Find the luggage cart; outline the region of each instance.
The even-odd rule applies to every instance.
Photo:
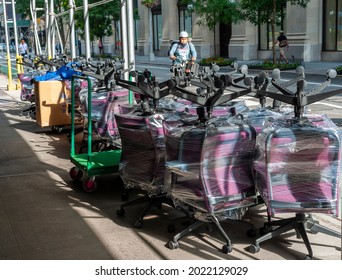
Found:
[[[85,192],[92,192],[96,190],[97,186],[95,179],[98,175],[112,174],[118,172],[118,169],[121,157],[121,149],[107,150],[99,152],[92,152],[92,122],[91,120],[92,104],[91,100],[92,94],[91,78],[85,77],[75,75],[72,77],[71,98],[71,108],[74,108],[75,102],[75,85],[74,81],[76,78],[86,80],[88,84],[88,109],[87,107],[88,120],[87,153],[76,153],[75,144],[75,114],[74,110],[71,110],[71,148],[70,157],[71,161],[75,166],[70,169],[69,173],[71,178],[76,181],[82,179],[83,175],[88,175],[83,181],[82,187]]]

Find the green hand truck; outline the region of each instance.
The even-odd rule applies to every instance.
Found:
[[[118,172],[121,155],[121,149],[108,150],[97,152],[92,151],[92,101],[92,86],[90,78],[76,75],[72,76],[71,101],[71,148],[70,157],[71,161],[75,166],[70,169],[69,174],[72,179],[76,181],[81,180],[84,175],[87,175],[83,180],[82,188],[86,192],[92,192],[96,190],[97,186],[95,179],[98,175],[114,174]],[[87,111],[88,123],[87,127],[88,131],[87,140],[87,153],[76,153],[75,142],[75,113],[74,109],[75,107],[75,79],[82,79],[87,80],[88,88],[88,98]]]

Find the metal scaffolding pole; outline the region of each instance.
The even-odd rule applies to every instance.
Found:
[[[128,37],[128,51],[129,63],[132,64],[133,70],[135,69],[135,58],[134,39],[134,28],[133,9],[133,0],[128,0],[127,3],[127,17]]]
[[[88,4],[88,7],[89,9],[94,7],[99,6],[113,1],[115,0],[101,0],[103,1],[99,1],[95,3]],[[65,15],[67,15],[69,13],[70,9],[68,9],[64,11],[54,15],[56,16],[54,17],[59,17]],[[83,10],[83,6],[78,6],[77,8],[75,4],[74,11],[76,11]]]
[[[127,13],[126,4],[127,6],[126,0],[121,0],[121,30],[122,52],[122,56],[124,60],[124,69],[128,69],[129,67],[129,52],[128,45],[127,30]],[[129,78],[129,73],[127,72],[125,73],[124,74],[124,79],[128,80]]]
[[[17,74],[21,74],[23,72],[23,68],[21,64],[20,63],[21,57],[19,56],[18,43],[18,34],[17,30],[16,13],[14,0],[11,0],[12,8],[13,23],[14,33],[15,44],[16,62],[17,60],[16,66],[17,70]],[[16,89],[21,89],[21,84],[19,83],[16,84]]]
[[[70,48],[71,58],[73,61],[76,57],[76,45],[75,30],[74,11],[75,7],[74,2],[74,0],[69,0],[69,6],[70,10],[69,11],[70,37]]]
[[[35,51],[36,54],[39,53],[39,49],[37,39],[36,33],[37,31],[37,19],[36,6],[36,2],[35,0],[31,0],[30,3],[30,8],[31,16],[33,24],[34,43]]]
[[[46,52],[49,58],[51,58],[52,53],[51,52],[51,48],[50,31],[51,31],[50,28],[51,23],[50,22],[50,18],[49,7],[48,0],[46,0],[44,1],[45,15],[45,26],[46,34],[45,38],[46,44],[47,52]]]
[[[46,30],[46,51],[50,59],[55,56],[55,40],[56,30],[58,35],[60,38],[59,30],[56,28],[58,25],[56,21],[57,17],[65,15],[69,13],[70,27],[70,34],[68,31],[68,35],[70,35],[70,51],[72,59],[76,58],[76,47],[75,24],[74,15],[75,11],[83,9],[84,13],[84,26],[85,42],[86,58],[89,59],[91,55],[90,39],[89,18],[89,10],[90,8],[105,4],[114,1],[112,0],[102,0],[92,4],[88,4],[88,0],[83,0],[83,6],[77,8],[73,0],[69,0],[69,9],[60,13],[55,14],[54,9],[54,0],[44,0],[44,8],[46,16],[46,22],[45,20]],[[36,18],[32,13],[32,18]]]
[[[18,49],[18,35],[17,28],[16,13],[14,0],[11,0],[12,9],[13,19],[14,36],[15,42],[15,48],[16,56],[18,57],[19,52]]]
[[[90,42],[90,38],[89,19],[89,11],[88,0],[83,0],[84,14],[84,26],[85,44],[85,51],[87,61],[91,56]]]
[[[50,37],[48,38],[50,42],[50,48],[51,46],[50,53],[50,58],[54,58],[55,56],[55,28],[54,23],[55,25],[54,7],[54,0],[50,0],[50,7],[49,11],[50,11],[49,17],[50,17],[49,21],[50,25],[49,28],[50,30],[49,35]]]
[[[62,43],[62,40],[58,25],[57,19],[55,17],[55,24],[54,29],[55,27],[54,32],[58,31],[57,32],[57,34],[59,41],[61,52],[62,55],[64,52],[64,47]],[[57,51],[56,48],[55,51]],[[55,36],[55,33],[54,34]]]
[[[2,3],[3,8],[4,24],[5,33],[6,43],[6,47],[7,53],[6,57],[7,61],[8,73],[7,71],[8,77],[8,81],[7,90],[13,90],[15,89],[15,85],[12,84],[12,76],[11,61],[10,52],[9,37],[8,33],[7,16],[6,5],[5,0],[3,0]]]
[[[35,52],[36,55],[41,55],[42,53],[41,44],[39,39],[37,21],[37,10],[44,10],[43,8],[37,9],[36,4],[36,0],[30,0],[30,10],[33,23],[34,26],[33,31],[34,36]]]

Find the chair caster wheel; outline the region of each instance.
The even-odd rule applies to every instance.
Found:
[[[167,227],[167,231],[170,233],[174,233],[176,229],[174,224],[169,224]]]
[[[129,194],[126,192],[122,194],[122,200],[124,201],[128,201],[129,197]]]
[[[144,223],[140,220],[136,220],[138,221],[135,221],[134,226],[133,224],[134,228],[142,228],[143,224]]]
[[[211,225],[213,224],[206,224],[206,230],[208,233],[212,233],[214,230],[213,226]]]
[[[248,230],[247,231],[247,236],[251,238],[256,236],[256,230],[254,229],[250,229]]]
[[[254,254],[259,252],[260,251],[260,247],[256,245],[250,245],[249,248],[249,252]]]
[[[125,215],[125,211],[124,208],[119,208],[121,209],[117,209],[116,212],[117,216],[122,217]]]
[[[225,255],[226,254],[231,253],[233,249],[232,250],[232,246],[224,245],[223,244],[222,251]]]
[[[169,249],[173,250],[179,248],[179,243],[171,240],[172,241],[169,241],[168,245]]]
[[[305,260],[312,260],[312,257],[308,255],[306,255],[304,259]]]

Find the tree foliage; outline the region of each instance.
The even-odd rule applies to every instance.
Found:
[[[251,0],[239,0],[239,6],[242,18],[256,25],[266,24],[270,23],[272,32],[272,39],[273,63],[276,64],[276,54],[274,42],[276,41],[275,36],[275,26],[280,24],[281,20],[283,20],[286,15],[282,12],[282,8],[285,4],[298,5],[305,9],[310,0],[257,0],[259,1]]]
[[[16,0],[16,4],[15,6],[17,15],[21,16],[22,19],[24,19],[27,17],[31,18],[30,9],[30,0]],[[36,7],[42,8],[43,6],[44,8],[44,0],[36,0]],[[44,12],[45,11],[39,11],[37,16],[41,16]]]
[[[240,0],[239,4],[241,11],[242,18],[247,20],[256,25],[271,22],[272,19],[274,19],[276,24],[277,19],[284,18],[285,14],[282,14],[282,8],[287,2],[292,5],[299,5],[305,9],[310,0],[257,0],[259,1],[251,0]]]
[[[16,0],[16,14],[21,16],[22,20],[28,18],[32,19],[32,17],[30,9],[30,0]],[[54,10],[55,14],[57,14],[67,9],[68,7],[68,0],[55,0],[54,3]],[[44,0],[36,0],[37,16],[38,18],[46,16],[45,15],[44,4]],[[64,19],[66,16],[62,17],[58,17],[57,20],[62,40],[63,44],[65,44],[64,23]]]
[[[159,5],[161,3],[160,0],[142,0],[141,3],[143,5],[148,8],[154,8],[154,7]]]
[[[30,0],[16,0],[16,6],[15,4],[16,9],[16,13],[19,14],[24,18],[28,17],[31,18],[30,7]],[[55,13],[58,13],[68,8],[68,0],[55,0],[54,3]],[[44,0],[36,0],[36,8],[44,9]],[[38,10],[37,12],[37,16],[40,17],[46,12],[43,10]]]
[[[219,23],[229,24],[230,23],[234,23],[238,22],[241,18],[240,16],[240,12],[238,8],[238,3],[234,1],[224,0],[195,0],[197,1],[189,0],[183,0],[181,3],[185,5],[192,4],[194,11],[199,17],[197,24],[202,24],[207,26],[210,30],[214,30],[216,25]]]
[[[93,7],[89,9],[89,22],[90,36],[91,42],[97,38],[101,38],[105,36],[111,36],[113,33],[113,26],[112,28],[113,21],[116,21],[120,19],[121,4],[121,0],[114,0],[110,2],[99,6]],[[75,12],[76,28],[80,30],[81,36],[84,36],[84,19],[83,10]],[[83,0],[76,0],[76,6],[80,6],[83,4]],[[89,4],[95,3],[100,0],[89,0]]]
[[[120,20],[120,10],[121,0],[113,0],[108,3],[90,8],[89,10],[90,36],[91,40],[105,36],[110,36],[113,32],[112,26],[113,20]],[[16,0],[16,9],[17,13],[22,15],[22,17],[27,17],[28,15],[31,19],[30,8],[30,0]],[[76,28],[80,30],[81,37],[83,35],[84,25],[84,21],[83,10],[80,10],[75,13]],[[55,9],[55,13],[59,13],[69,9],[69,0],[54,0]],[[61,17],[58,20],[60,26],[60,30],[64,29],[65,22],[69,22],[68,14],[63,17],[63,21]],[[36,8],[44,8],[44,0],[36,0]],[[76,7],[83,6],[83,0],[75,0]],[[100,0],[88,0],[88,3],[91,4],[98,2]],[[44,14],[44,11],[38,11],[38,18]]]

